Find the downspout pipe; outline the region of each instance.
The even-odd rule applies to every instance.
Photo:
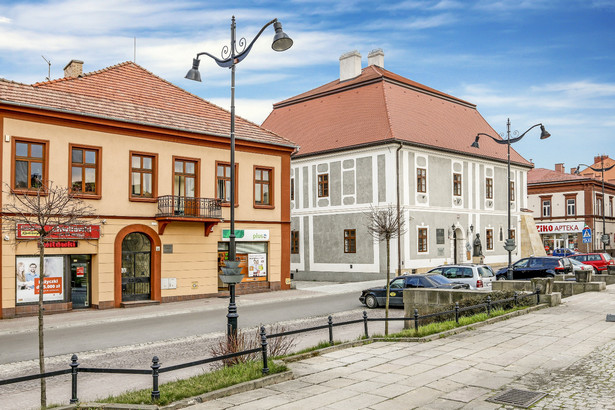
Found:
[[[403,144],[400,142],[398,147],[396,151],[396,182],[397,210],[397,214],[399,217],[401,205],[400,204],[400,163],[399,154],[402,148],[403,148]],[[401,227],[398,223],[397,241],[398,261],[398,275],[401,275],[402,271],[401,264]]]

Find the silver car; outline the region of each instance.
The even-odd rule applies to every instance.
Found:
[[[470,289],[491,290],[492,286],[492,281],[496,280],[495,276],[490,266],[479,264],[458,264],[454,265],[443,265],[429,271],[428,273],[439,273],[456,283],[464,283],[469,285]]]

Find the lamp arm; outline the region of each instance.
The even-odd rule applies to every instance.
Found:
[[[478,132],[477,137],[483,135],[481,136],[486,136],[490,138],[499,144],[507,144],[508,142],[508,140],[504,140],[499,138],[497,138],[485,133],[479,133]]]
[[[517,142],[518,141],[524,137],[529,131],[536,127],[544,125],[541,123],[539,123],[534,125],[529,128],[518,137],[517,138],[511,139],[511,143]]]
[[[608,171],[613,168],[615,167],[615,164],[612,165],[606,168],[595,168],[591,166],[584,164],[578,164],[580,165],[578,166],[583,165],[589,168],[595,172],[603,172]]]

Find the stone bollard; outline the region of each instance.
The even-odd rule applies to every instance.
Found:
[[[591,282],[592,276],[592,271],[575,271],[575,274],[576,282],[580,283],[584,283]]]
[[[540,294],[544,294],[548,295],[552,294],[554,278],[532,278],[531,280],[533,291],[539,291]]]
[[[615,265],[608,265],[607,267],[607,271],[608,275],[615,275]]]

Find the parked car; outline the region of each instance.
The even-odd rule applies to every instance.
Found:
[[[552,255],[553,256],[563,256],[567,257],[571,255],[577,254],[578,252],[568,248],[557,248],[553,250]]]
[[[569,259],[573,266],[573,273],[581,271],[581,272],[586,271],[595,271],[595,268],[592,266],[578,261],[578,260],[571,258],[569,258]]]
[[[511,268],[513,272],[513,280],[528,279],[535,277],[553,277],[558,274],[573,274],[573,269],[572,264],[568,258],[564,257],[544,256],[546,257],[530,257],[521,259],[513,264]],[[497,280],[507,280],[507,266],[497,271],[496,276]]]
[[[389,285],[390,289],[389,298],[389,306],[403,306],[403,290],[413,288],[427,288],[450,289],[470,289],[468,284],[455,283],[443,276],[438,274],[415,274],[413,275],[406,275],[397,277],[392,280]],[[369,308],[375,308],[379,306],[385,306],[386,300],[386,286],[364,289],[358,300]]]
[[[615,260],[607,253],[583,253],[579,254],[571,255],[570,258],[575,259],[585,264],[590,265],[594,267],[594,272],[597,273],[605,272],[608,268],[609,265],[615,265]]]
[[[490,266],[478,264],[457,264],[453,265],[442,265],[432,269],[427,273],[438,273],[455,282],[462,283],[467,283],[470,287],[470,289],[491,289],[492,283],[495,279],[495,275]]]

